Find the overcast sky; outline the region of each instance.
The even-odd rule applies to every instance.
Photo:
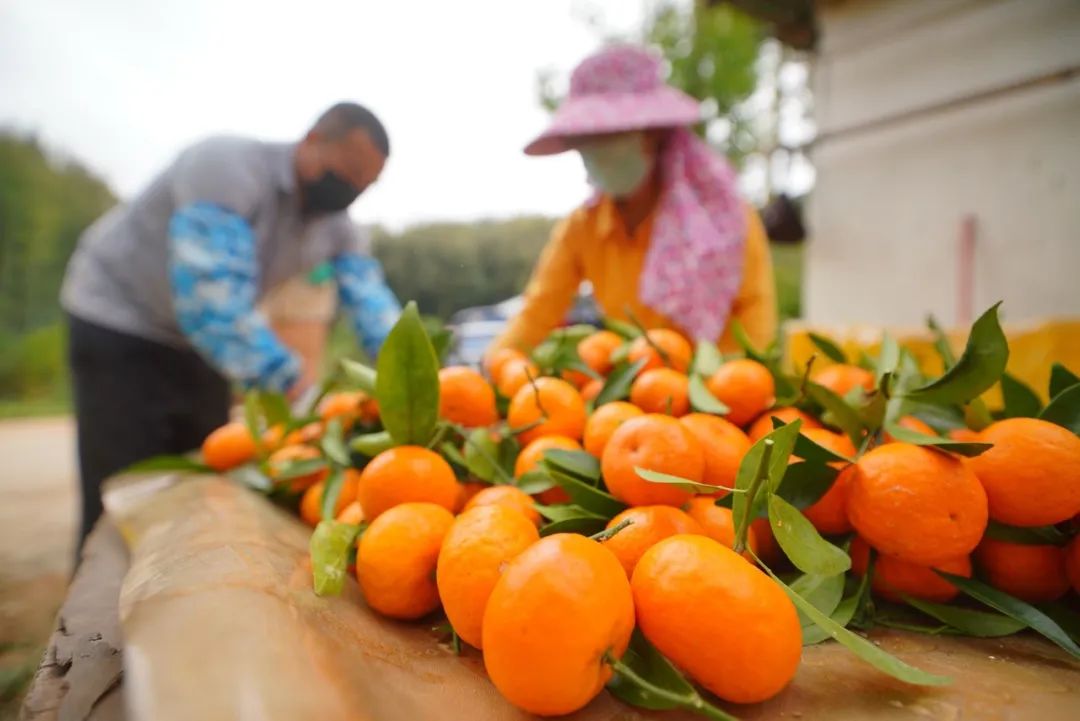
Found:
[[[521,148],[545,123],[546,114],[536,105],[535,72],[548,65],[566,73],[599,42],[581,17],[596,12],[616,31],[634,31],[640,26],[648,0],[307,0],[297,3],[274,3],[263,0],[0,0],[0,125],[35,132],[50,146],[67,151],[97,171],[124,197],[134,193],[189,143],[213,133],[234,133],[270,139],[298,139],[322,109],[340,99],[352,99],[370,106],[384,121],[391,135],[392,157],[381,180],[351,208],[358,221],[396,226],[434,219],[467,219],[535,212],[565,214],[587,194],[583,170],[575,155],[541,159],[523,157]]]

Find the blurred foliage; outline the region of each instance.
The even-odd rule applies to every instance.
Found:
[[[374,253],[383,265],[388,282],[402,300],[416,300],[422,313],[448,319],[456,310],[500,302],[520,293],[543,246],[549,238],[554,219],[541,217],[522,217],[506,220],[487,220],[468,223],[439,223],[413,226],[399,233],[378,229],[373,233]]]
[[[781,323],[787,320],[801,317],[802,281],[804,244],[771,244],[771,251],[773,260],[779,318]]]
[[[65,336],[58,296],[66,264],[82,231],[116,201],[104,182],[78,163],[50,155],[36,138],[0,130],[0,308],[0,401],[52,408],[63,405],[67,396],[65,365]]]
[[[729,5],[710,5],[700,0],[688,3],[674,0],[660,0],[653,5],[639,34],[630,36],[614,35],[604,31],[602,21],[594,19],[590,23],[606,44],[629,43],[649,45],[661,52],[667,62],[669,83],[701,101],[703,122],[696,130],[716,142],[719,149],[738,165],[742,158],[756,149],[758,144],[753,132],[751,120],[740,111],[739,104],[753,93],[757,84],[756,63],[761,44],[765,36],[763,26],[756,20]],[[555,89],[555,75],[549,68],[536,75],[540,104],[551,112],[562,101]]]

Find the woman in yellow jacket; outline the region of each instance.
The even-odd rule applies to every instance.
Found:
[[[583,279],[591,282],[597,303],[605,316],[625,320],[629,312],[647,328],[672,327],[694,340],[715,340],[725,352],[735,349],[730,321],[738,319],[755,345],[764,346],[776,335],[775,291],[767,239],[759,216],[738,194],[735,175],[730,166],[689,129],[701,117],[697,101],[662,82],[660,59],[639,48],[621,46],[606,49],[582,62],[572,74],[569,94],[556,113],[550,128],[525,148],[528,155],[548,155],[575,149],[581,156],[596,195],[556,226],[524,293],[524,308],[492,347],[530,350],[562,322]]]

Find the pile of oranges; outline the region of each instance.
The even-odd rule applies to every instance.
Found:
[[[967,458],[929,444],[899,441],[879,428],[858,439],[837,430],[830,416],[804,396],[778,406],[776,370],[749,358],[729,359],[710,369],[695,368],[694,346],[674,330],[656,329],[631,340],[601,329],[577,342],[574,365],[543,375],[537,361],[513,349],[490,355],[484,373],[458,366],[439,371],[439,417],[453,432],[431,447],[399,445],[358,461],[337,484],[335,521],[362,526],[355,550],[355,575],[369,607],[392,619],[419,620],[441,609],[458,639],[481,651],[490,680],[511,703],[531,713],[560,716],[585,706],[617,674],[635,629],[676,668],[720,699],[740,704],[763,701],[783,690],[800,665],[804,623],[785,589],[758,565],[781,569],[788,563],[767,517],[748,517],[741,542],[731,502],[748,452],[781,425],[799,420],[802,440],[827,452],[836,481],[800,509],[817,532],[848,552],[855,577],[871,572],[870,587],[880,601],[901,603],[909,598],[939,603],[954,600],[960,590],[935,571],[980,579],[1026,603],[1053,601],[1080,589],[1080,439],[1071,430],[1034,417],[997,420],[981,430],[953,429],[954,438],[991,447]],[[379,407],[371,396],[360,391],[332,393],[321,404],[318,418],[288,433],[272,426],[257,441],[243,424],[230,424],[210,434],[202,448],[204,463],[220,472],[259,460],[272,481],[276,470],[310,461],[310,473],[280,473],[278,484],[298,496],[299,515],[308,525],[320,524],[328,472],[320,439],[331,421],[348,431],[378,430]],[[815,372],[809,379],[841,398],[878,393],[874,372],[840,362]],[[460,462],[476,429],[517,453],[491,478],[479,478]],[[554,451],[596,468],[595,478],[576,478],[612,512],[581,511],[576,501],[581,492],[550,471]],[[616,374],[632,365],[638,372],[624,392],[596,403]],[[916,416],[903,416],[897,424],[924,437],[943,438]],[[712,407],[727,408],[725,413],[705,412],[691,388],[705,387]],[[1052,531],[1042,544],[1001,531]],[[642,470],[675,478],[671,483],[643,478]]]

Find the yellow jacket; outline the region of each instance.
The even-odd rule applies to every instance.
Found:
[[[596,300],[605,317],[627,320],[626,307],[647,328],[668,327],[680,330],[679,326],[641,303],[638,297],[639,282],[650,240],[652,217],[640,225],[632,237],[628,235],[613,201],[606,197],[594,206],[579,208],[556,226],[538,261],[524,294],[524,308],[497,340],[491,350],[508,347],[529,351],[562,323],[583,280],[591,282]],[[777,326],[775,287],[766,233],[757,212],[748,205],[745,258],[742,283],[729,317],[740,320],[750,338],[757,347],[763,347],[775,337]],[[723,353],[737,350],[729,325],[718,342]]]

